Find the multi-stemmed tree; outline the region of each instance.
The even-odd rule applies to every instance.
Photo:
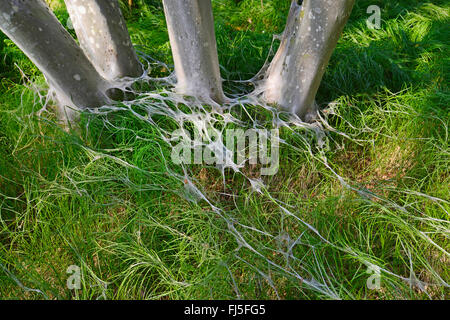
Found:
[[[74,106],[81,109],[101,106],[111,101],[117,81],[123,78],[139,78],[144,71],[134,50],[117,0],[65,0],[66,5],[80,44],[76,42],[60,23],[43,0],[0,0],[0,28],[36,65],[44,74],[49,84],[56,92],[60,104]],[[304,0],[301,5],[293,0],[279,50],[267,70],[258,90],[266,101],[298,115],[305,120],[310,120],[316,112],[315,97],[327,65],[344,26],[349,18],[355,0]],[[195,96],[204,101],[221,104],[227,101],[222,88],[215,35],[211,0],[163,0],[175,66],[177,81],[176,90],[182,94]]]

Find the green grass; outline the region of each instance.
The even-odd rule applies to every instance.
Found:
[[[322,152],[304,131],[282,131],[282,137],[290,143],[281,147],[280,173],[265,180],[270,187],[265,195],[254,193],[243,176],[227,173],[225,187],[217,170],[204,167],[191,168],[208,197],[237,223],[230,226],[204,201],[192,202],[185,200],[186,190],[182,182],[166,172],[182,173],[181,169],[169,163],[171,149],[161,138],[160,129],[173,127],[171,119],[161,118],[157,128],[125,112],[115,113],[107,126],[100,116],[82,115],[80,129],[68,132],[56,124],[53,113],[36,114],[43,107],[33,90],[24,84],[20,70],[37,85],[45,87],[42,75],[11,42],[0,35],[0,299],[25,299],[325,299],[331,296],[312,289],[293,275],[293,270],[308,280],[312,277],[332,288],[335,295],[345,299],[443,299],[449,297],[449,289],[443,286],[418,287],[382,270],[381,290],[369,290],[366,285],[369,261],[396,275],[431,283],[450,282],[449,253],[449,154],[448,135],[450,98],[448,88],[449,60],[449,5],[447,1],[403,1],[359,0],[331,61],[317,98],[333,131],[328,132],[327,147]],[[289,1],[263,1],[263,9],[260,0],[216,0],[214,4],[219,55],[223,75],[227,80],[248,79],[261,68],[270,52],[272,34],[281,32],[289,6]],[[172,61],[164,17],[159,1],[138,1],[131,11],[124,7],[133,41],[147,54],[170,65]],[[369,30],[366,25],[366,7],[377,3],[382,9],[382,30]],[[66,285],[69,265],[79,265],[82,276],[82,290],[69,290]],[[54,1],[56,13],[62,22],[67,20],[67,12]],[[292,247],[293,259],[286,262],[286,250],[298,237],[301,244]],[[322,241],[298,219],[313,226],[329,243]],[[238,246],[237,233],[257,252]],[[272,197],[278,199],[294,215],[284,214]],[[340,183],[337,175],[343,178],[353,190]]]

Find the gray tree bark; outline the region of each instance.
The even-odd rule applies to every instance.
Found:
[[[59,22],[43,0],[0,0],[0,30],[4,32],[31,60],[44,74],[51,88],[54,89],[62,105],[73,106],[80,108],[97,107],[106,104],[109,100],[105,93],[110,84],[101,77],[75,41]]]
[[[222,87],[215,34],[211,0],[163,0],[164,10],[165,12],[175,67],[175,71],[177,78],[177,91],[183,94],[194,96],[201,98],[212,99],[218,103],[224,102],[225,98]]]
[[[355,0],[304,0],[301,6],[294,0],[291,7],[286,28],[282,36],[280,47],[269,67],[266,74],[262,89],[267,102],[277,104],[282,108],[294,113],[306,121],[310,121],[315,117],[317,110],[315,98],[328,63],[351,13]]]
[[[121,12],[118,0],[65,0],[66,6],[71,18],[72,23],[82,48],[97,70],[106,80],[114,80],[126,77],[140,77],[143,73],[143,68],[134,50],[126,24],[125,20]]]

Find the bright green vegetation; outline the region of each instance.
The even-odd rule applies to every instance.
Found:
[[[281,249],[287,236],[294,240],[306,229],[293,217],[288,217],[268,198],[254,193],[242,177],[229,175],[225,187],[219,172],[211,168],[194,168],[197,180],[220,207],[243,224],[279,237],[273,238],[239,228],[264,258],[238,246],[225,221],[216,215],[205,201],[192,203],[179,196],[184,184],[166,173],[168,167],[181,171],[169,163],[171,149],[162,140],[157,129],[124,112],[110,119],[117,129],[92,116],[82,117],[82,127],[72,132],[54,124],[52,113],[38,113],[42,106],[37,95],[24,82],[20,70],[37,85],[45,85],[42,75],[11,42],[0,34],[0,298],[18,299],[234,299],[238,297],[250,299],[318,299],[330,297],[313,290],[287,273],[268,265],[267,258],[288,270],[306,270],[344,299],[441,299],[449,297],[449,289],[442,286],[417,287],[382,271],[380,291],[367,289],[367,260],[406,279],[414,273],[418,280],[431,283],[450,282],[449,231],[450,190],[448,129],[450,96],[448,91],[450,22],[448,1],[401,0],[397,1],[359,0],[325,76],[318,98],[330,125],[350,138],[329,131],[330,148],[325,153],[330,169],[324,165],[314,148],[287,132],[282,136],[297,149],[282,147],[279,174],[265,179],[271,194],[281,200],[297,217],[310,224],[331,243],[346,250],[338,250],[307,231],[301,241],[307,245],[293,247],[293,254],[301,260],[287,266]],[[261,0],[218,0],[214,2],[220,62],[226,79],[249,79],[260,69],[269,54],[273,33],[282,32],[289,4],[286,0]],[[133,40],[143,52],[170,65],[170,48],[160,1],[137,1],[131,11],[124,6]],[[373,3],[382,7],[382,30],[368,30],[366,8]],[[83,290],[69,291],[66,285],[69,265],[81,266]],[[53,0],[56,12],[61,21],[67,21],[67,13]],[[355,189],[344,188],[330,168]],[[162,117],[161,126],[171,127],[170,121]],[[334,113],[326,106],[331,101],[335,102]],[[365,196],[354,190],[366,190]]]

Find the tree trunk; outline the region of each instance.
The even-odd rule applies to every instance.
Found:
[[[225,98],[222,88],[222,80],[220,74],[212,8],[211,0],[163,0],[164,9],[166,17],[177,79],[177,91],[183,94],[194,96],[201,98],[212,99],[218,103],[224,102]]]
[[[283,34],[279,50],[268,68],[262,89],[267,103],[277,103],[280,107],[296,114],[306,121],[310,121],[315,117],[317,110],[315,98],[325,71],[339,38],[352,10],[355,0],[304,0],[301,6],[294,0],[291,7],[286,28]]]
[[[131,41],[125,21],[121,12],[118,0],[65,0],[66,5],[79,41],[82,48],[100,74],[107,80],[113,80],[125,77],[140,77],[143,73],[143,68],[136,54]]]
[[[59,22],[43,0],[0,0],[0,28],[32,61],[44,74],[50,86],[56,93],[61,104],[67,106],[74,106],[80,108],[97,107],[106,104],[109,100],[105,94],[110,84],[100,76],[84,53],[71,36]]]

